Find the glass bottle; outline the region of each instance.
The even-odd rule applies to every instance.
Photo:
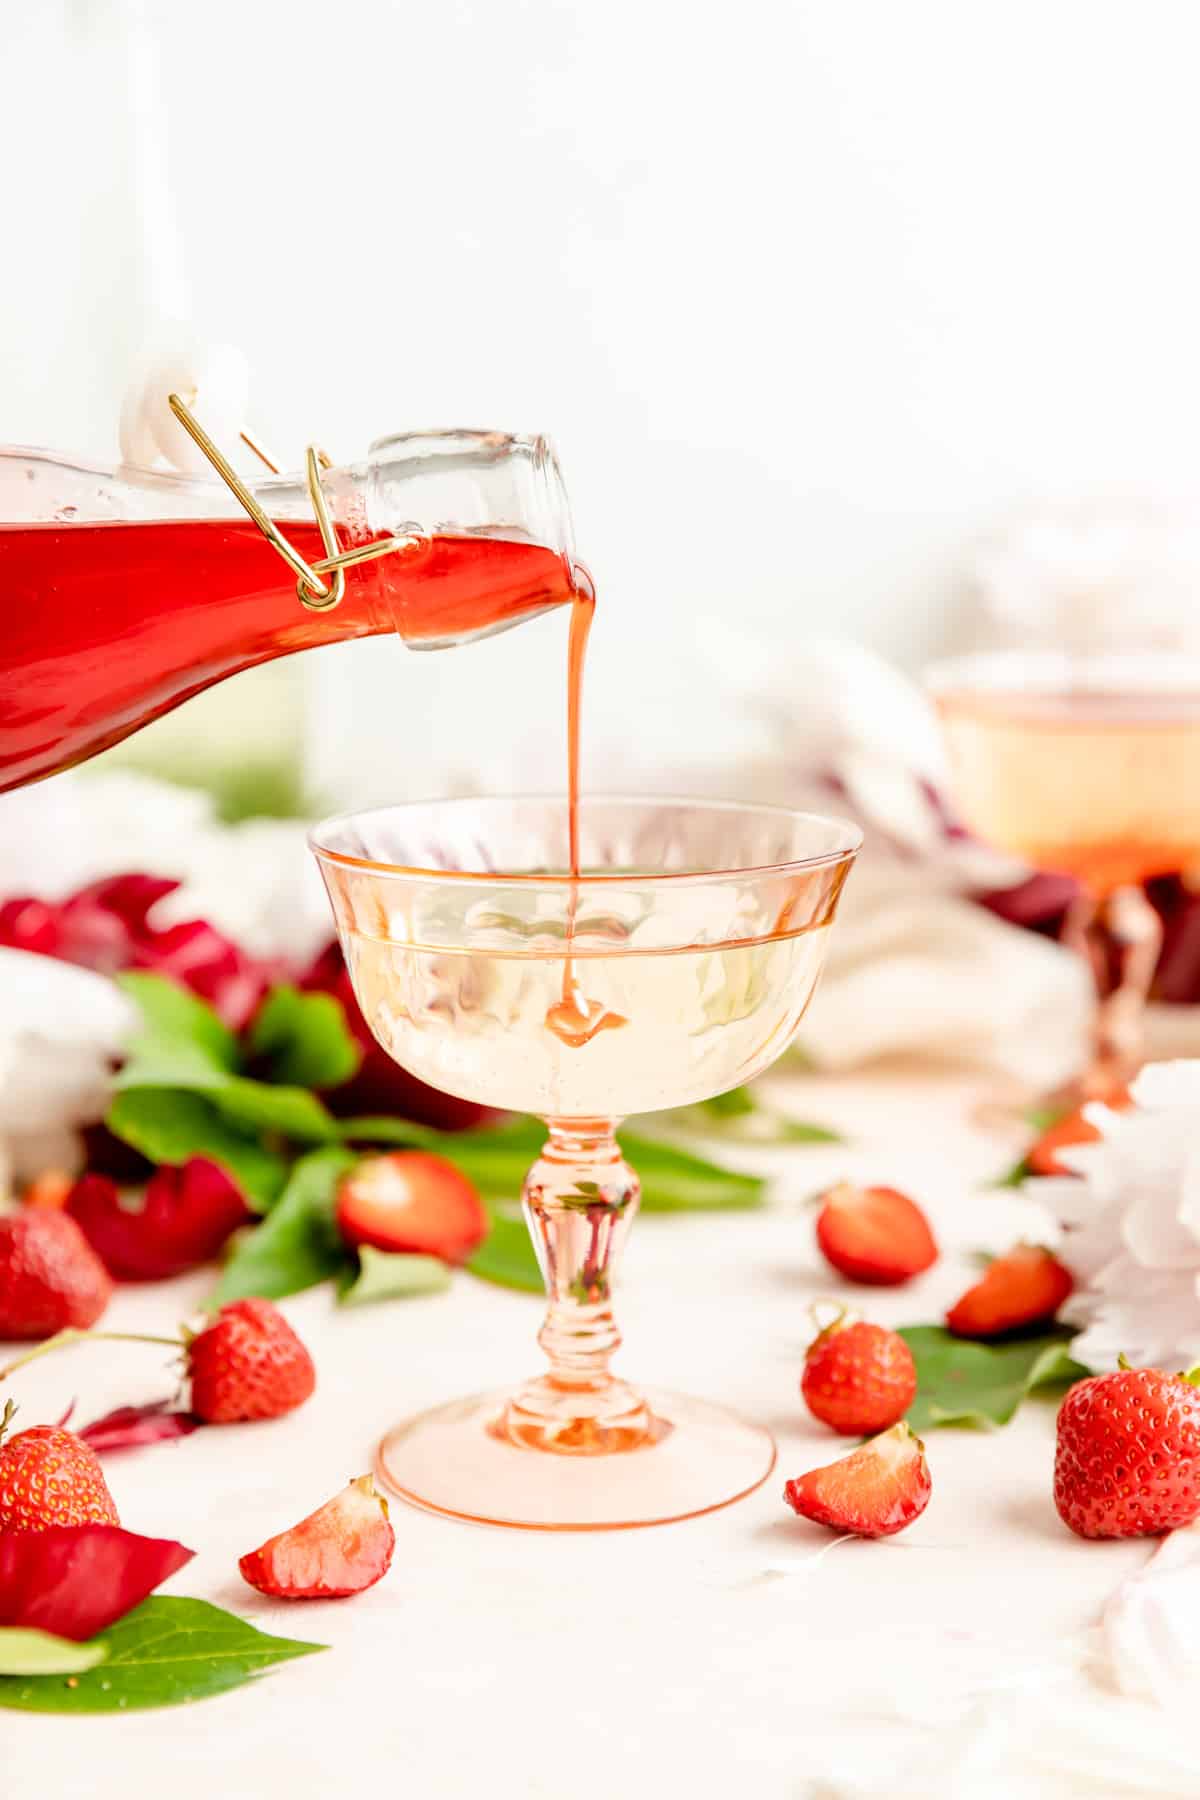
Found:
[[[406,547],[347,568],[342,602],[329,610],[310,610],[300,601],[295,574],[220,480],[79,463],[46,451],[0,448],[0,792],[64,769],[117,742],[211,684],[257,664],[331,641],[395,631],[412,648],[446,647],[499,631],[572,599],[576,581],[569,507],[554,452],[545,438],[481,432],[432,432],[376,440],[364,461],[321,471],[321,488],[343,552],[392,536],[409,538]],[[284,476],[254,484],[254,497],[307,564],[326,555],[306,479]]]

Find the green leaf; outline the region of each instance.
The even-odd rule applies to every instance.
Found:
[[[701,1134],[737,1143],[772,1145],[791,1143],[831,1143],[843,1141],[839,1134],[823,1126],[790,1118],[762,1102],[752,1087],[743,1085],[691,1106],[681,1107],[650,1116],[650,1130],[654,1135],[661,1131],[669,1136]]]
[[[0,1627],[0,1676],[43,1676],[76,1674],[94,1667],[104,1661],[108,1653],[107,1644],[103,1641],[81,1644],[35,1629],[16,1627]]]
[[[907,1419],[914,1432],[951,1424],[986,1427],[1003,1425],[1012,1418],[1024,1397],[1035,1390],[1068,1384],[1087,1375],[1089,1371],[1070,1357],[1068,1346],[1072,1334],[1064,1328],[1034,1337],[989,1344],[958,1338],[941,1326],[919,1325],[900,1329],[917,1363],[918,1393]]]
[[[139,1008],[143,1023],[143,1039],[134,1041],[133,1054],[139,1057],[143,1040],[166,1044],[189,1044],[211,1063],[229,1070],[237,1066],[238,1050],[236,1037],[208,1004],[179,984],[162,976],[141,972],[128,972],[117,976],[117,983]]]
[[[749,1087],[743,1086],[730,1089],[699,1103],[696,1110],[715,1120],[744,1117],[759,1111],[759,1103]]]
[[[155,1042],[152,1057],[137,1055],[118,1073],[113,1084],[119,1094],[136,1092],[149,1088],[156,1092],[172,1090],[201,1097],[225,1119],[248,1133],[272,1132],[304,1142],[333,1142],[341,1135],[339,1127],[318,1097],[305,1088],[270,1084],[233,1074],[206,1061],[192,1046]]]
[[[148,1088],[158,1091],[176,1089],[202,1096],[224,1119],[247,1134],[274,1133],[304,1143],[332,1143],[340,1137],[339,1127],[308,1084],[261,1082],[239,1074],[237,1041],[205,1003],[161,977],[135,974],[121,979],[141,1010],[147,1030],[132,1042],[129,1058],[113,1082],[119,1095]],[[329,1010],[320,1005],[310,1010],[307,997],[286,989],[276,991],[293,995],[294,1007],[284,998],[269,1025],[286,1060],[349,1070],[331,1035]],[[333,1032],[345,1034],[344,1017],[333,1020]],[[295,1028],[291,1037],[282,1036],[289,1015]]]
[[[487,1206],[492,1222],[490,1235],[464,1266],[480,1278],[525,1291],[543,1293],[544,1285],[519,1204],[525,1177],[546,1141],[546,1127],[535,1119],[517,1119],[498,1127],[458,1133],[439,1133],[401,1119],[366,1117],[340,1121],[346,1139],[430,1149],[453,1163],[473,1182]],[[677,1146],[624,1131],[618,1135],[624,1153],[643,1183],[642,1207],[651,1212],[754,1208],[763,1204],[766,1180],[724,1168]]]
[[[528,1228],[522,1215],[489,1207],[492,1223],[489,1235],[464,1266],[473,1274],[495,1284],[544,1295],[544,1282],[534,1253]]]
[[[359,1268],[357,1273],[349,1272],[338,1297],[342,1304],[357,1305],[444,1291],[451,1283],[451,1269],[436,1257],[417,1254],[389,1254],[368,1246],[359,1249]]]
[[[340,1272],[349,1262],[349,1253],[337,1229],[334,1210],[336,1184],[341,1174],[355,1163],[354,1154],[341,1148],[328,1148],[309,1153],[296,1162],[279,1201],[263,1222],[240,1238],[207,1304],[212,1310],[234,1299],[251,1296],[275,1299],[307,1289]]]
[[[386,1142],[432,1150],[456,1165],[485,1196],[517,1201],[529,1168],[541,1153],[548,1131],[539,1120],[520,1118],[499,1127],[456,1133],[441,1133],[386,1117],[341,1120],[342,1134],[350,1140]],[[752,1209],[763,1204],[767,1182],[763,1178],[731,1170],[672,1144],[622,1130],[617,1134],[624,1154],[642,1180],[642,1207],[649,1211]]]
[[[268,1209],[283,1188],[287,1164],[282,1156],[261,1146],[226,1122],[209,1098],[176,1088],[142,1087],[117,1093],[105,1119],[110,1131],[154,1162],[178,1165],[192,1156],[204,1156],[223,1165],[239,1184],[248,1202],[260,1210]]]
[[[1018,1189],[1028,1180],[1033,1179],[1033,1173],[1029,1166],[1027,1158],[1023,1157],[1000,1176],[992,1179],[985,1184],[986,1188]]]
[[[335,996],[324,993],[303,993],[286,984],[273,988],[256,1015],[250,1037],[251,1053],[269,1059],[271,1080],[304,1088],[330,1088],[348,1080],[358,1068],[362,1055],[347,1026],[344,1009]]]
[[[207,1094],[224,1118],[246,1130],[276,1133],[300,1142],[329,1143],[337,1141],[341,1134],[337,1123],[318,1097],[303,1087],[277,1085],[231,1075]]]
[[[643,1211],[744,1210],[763,1206],[768,1182],[762,1177],[738,1172],[724,1167],[676,1146],[622,1131],[618,1136],[624,1155],[641,1179]]]
[[[324,1649],[323,1645],[266,1635],[243,1620],[207,1602],[191,1598],[154,1596],[106,1630],[108,1659],[98,1667],[82,1670],[71,1687],[54,1675],[0,1677],[0,1707],[38,1712],[91,1713],[126,1711],[173,1705],[217,1695],[257,1678],[274,1665]]]
[[[426,1148],[439,1146],[444,1138],[467,1134],[439,1133],[398,1116],[370,1115],[341,1118],[340,1128],[343,1139],[353,1143],[379,1143],[402,1147],[415,1147]]]

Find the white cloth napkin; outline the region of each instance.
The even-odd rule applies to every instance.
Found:
[[[1017,884],[1027,872],[1021,865],[949,830],[948,780],[935,713],[918,685],[858,644],[822,638],[791,649],[747,643],[727,627],[708,624],[699,637],[726,686],[726,703],[753,715],[767,748],[740,773],[739,788],[746,796],[852,816],[864,829],[864,848],[844,890],[825,974],[798,1040],[811,1059],[832,1070],[859,1066],[885,1056],[908,1054],[986,1066],[1036,1087],[1054,1085],[1081,1066],[1093,1001],[1089,979],[1080,961],[1060,946],[997,918],[972,900],[971,894]]]
[[[1051,941],[1008,924],[968,899],[937,890],[926,873],[866,854],[849,879],[831,938],[827,968],[797,1041],[820,1066],[840,1071],[887,1056],[908,1054],[985,1067],[1037,1089],[1065,1080],[1083,1064],[1092,999],[1089,976],[1081,960]]]

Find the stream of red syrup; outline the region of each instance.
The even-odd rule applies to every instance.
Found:
[[[571,880],[568,904],[567,943],[560,1000],[549,1008],[545,1022],[548,1029],[570,1048],[581,1048],[603,1030],[619,1028],[628,1022],[624,1017],[587,998],[576,975],[571,950],[575,931],[581,870],[579,819],[580,733],[583,680],[587,647],[595,614],[596,594],[590,574],[581,564],[575,564],[575,584],[568,647],[567,716],[569,865]]]

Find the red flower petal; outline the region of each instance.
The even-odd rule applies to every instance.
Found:
[[[395,1064],[375,1039],[358,1006],[339,945],[335,940],[318,956],[297,983],[302,989],[329,993],[342,1004],[350,1032],[363,1053],[358,1071],[347,1081],[323,1094],[326,1103],[337,1116],[396,1115],[442,1130],[462,1130],[496,1121],[503,1114],[432,1088]]]
[[[59,957],[62,934],[58,910],[33,898],[14,898],[0,906],[0,946]]]
[[[277,971],[253,960],[205,921],[183,922],[145,936],[134,945],[134,966],[174,979],[210,1003],[232,1030],[241,1030],[251,1019]]]
[[[17,897],[0,906],[0,945],[38,952],[109,974],[133,967],[173,978],[210,1002],[232,1029],[242,1029],[279,971],[250,957],[208,923],[197,919],[156,930],[148,920],[156,904],[180,886],[177,880],[129,872],[91,884],[58,903],[48,903],[33,897]]]
[[[171,1409],[169,1400],[140,1405],[117,1408],[75,1433],[100,1455],[188,1435],[203,1422],[191,1412]]]
[[[86,1168],[91,1174],[106,1176],[120,1185],[131,1186],[145,1183],[153,1172],[155,1165],[140,1153],[113,1135],[102,1122],[82,1128]]]
[[[1164,940],[1155,980],[1154,997],[1170,1004],[1193,1003],[1200,999],[1200,895],[1178,877],[1167,877],[1151,882],[1148,887],[1148,896],[1162,917],[1164,928]]]
[[[69,917],[91,908],[99,908],[117,916],[125,923],[132,936],[146,933],[148,913],[160,900],[178,889],[181,884],[178,880],[139,873],[129,873],[103,879],[78,891],[64,903],[63,911]]]
[[[222,1167],[204,1158],[192,1158],[179,1168],[161,1166],[149,1181],[139,1208],[125,1204],[114,1183],[103,1176],[84,1175],[76,1185],[66,1206],[109,1271],[118,1280],[139,1281],[169,1278],[214,1258],[233,1231],[250,1217],[240,1190]]]
[[[974,896],[979,903],[1008,923],[1026,927],[1052,937],[1058,937],[1068,907],[1079,891],[1078,883],[1071,877],[1045,872],[1035,874],[1013,887]]]
[[[0,1625],[37,1629],[76,1641],[85,1641],[132,1610],[156,1588],[195,1555],[176,1541],[147,1538],[112,1525],[89,1524],[27,1532],[0,1532]]]

